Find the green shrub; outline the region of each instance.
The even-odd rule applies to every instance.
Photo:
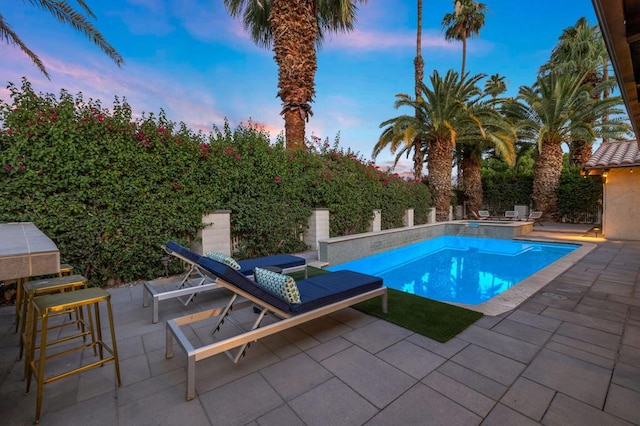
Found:
[[[318,149],[295,152],[286,151],[281,137],[272,145],[269,135],[251,123],[231,129],[227,122],[208,135],[191,131],[182,123],[177,124],[167,119],[162,111],[136,118],[127,102],[116,98],[111,109],[104,108],[99,101],[71,95],[63,89],[58,97],[51,94],[36,94],[26,78],[19,87],[9,83],[11,103],[0,101],[0,221],[32,221],[60,247],[62,262],[71,264],[95,285],[116,284],[143,278],[154,278],[164,273],[161,245],[171,239],[187,245],[195,239],[205,214],[218,209],[231,209],[232,235],[238,242],[235,255],[241,258],[305,250],[302,239],[312,207],[328,207],[331,212],[331,236],[342,235],[366,231],[374,208],[381,208],[384,227],[400,226],[405,208],[416,207],[416,218],[426,217],[430,197],[426,186],[420,183],[406,182],[388,172],[382,172],[350,151],[340,150],[338,137],[332,149],[327,142]]]
[[[498,172],[488,169],[482,168],[483,202],[484,206],[493,213],[500,213],[509,210],[513,210],[514,205],[531,205],[531,197],[533,189],[533,176],[529,174],[517,174],[510,170]]]
[[[214,135],[210,136],[211,155],[221,160],[220,170],[224,177],[219,182],[211,181],[211,186],[226,185],[231,189],[223,202],[224,207],[231,210],[232,234],[239,242],[235,255],[241,258],[253,257],[276,253],[303,251],[305,246],[300,237],[306,229],[308,217],[312,214],[309,204],[304,202],[308,192],[305,186],[305,170],[284,149],[282,141],[270,146],[268,134],[251,126],[241,125],[233,132],[227,122],[222,131],[214,128]]]
[[[580,176],[580,169],[576,167],[564,169],[561,175],[558,191],[558,207],[560,211],[560,216],[572,223],[580,223],[585,221],[585,213],[594,212],[594,207],[598,206],[602,199],[603,191],[602,181],[600,176]]]
[[[97,100],[84,101],[81,94],[74,97],[62,90],[59,101],[52,95],[37,95],[25,79],[20,89],[9,84],[13,104],[0,103],[0,118],[5,129],[0,136],[1,187],[0,192],[0,221],[32,221],[56,242],[61,251],[64,262],[71,263],[78,271],[98,283],[117,283],[143,277],[156,276],[161,272],[160,245],[169,239],[190,240],[200,225],[203,213],[219,206],[222,194],[227,190],[224,186],[204,189],[203,178],[214,178],[216,170],[204,155],[201,137],[166,120],[163,113],[133,120],[130,107],[125,102],[115,101],[111,112],[103,108]]]

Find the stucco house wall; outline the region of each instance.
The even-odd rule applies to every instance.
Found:
[[[624,167],[620,168],[612,168],[607,173],[606,182],[604,186],[603,201],[603,230],[604,236],[608,239],[633,240],[640,240],[640,167]]]

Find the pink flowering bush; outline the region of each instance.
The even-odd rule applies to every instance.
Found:
[[[203,182],[215,180],[216,164],[203,157],[200,145],[202,137],[168,121],[162,113],[134,120],[129,105],[116,99],[111,110],[104,109],[98,101],[83,99],[81,93],[74,97],[63,90],[59,96],[36,94],[26,80],[20,88],[9,84],[12,103],[0,102],[0,121],[3,125],[0,142],[0,221],[32,221],[55,241],[61,251],[62,260],[73,265],[77,272],[100,284],[124,282],[139,278],[159,276],[162,272],[160,245],[171,239],[186,241],[194,237],[204,213],[221,206],[218,202],[230,188],[223,186],[206,187]]]
[[[406,181],[363,160],[353,153],[319,141],[319,148],[295,152],[285,151],[282,137],[272,144],[268,134],[251,122],[232,129],[227,122],[207,135],[189,130],[184,123],[174,123],[166,118],[164,112],[135,118],[127,102],[116,98],[110,108],[103,107],[99,101],[83,99],[82,94],[72,95],[62,89],[59,96],[35,93],[27,80],[19,87],[9,83],[10,101],[0,101],[0,221],[32,221],[53,239],[61,250],[62,261],[71,264],[97,286],[154,278],[164,273],[161,244],[173,239],[188,245],[202,226],[202,216],[215,209],[231,209],[232,236],[240,242],[235,257],[244,258],[270,254],[301,251],[306,248],[300,237],[306,229],[308,218],[313,207],[328,207],[331,212],[331,236],[365,231],[374,209],[382,209],[383,227],[401,226],[404,208],[415,207],[416,223],[425,223],[430,194],[424,184]]]

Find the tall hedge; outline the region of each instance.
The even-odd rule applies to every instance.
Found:
[[[558,206],[560,213],[563,218],[571,223],[583,223],[587,219],[591,219],[594,209],[601,205],[603,194],[603,187],[601,176],[580,176],[580,168],[574,167],[569,168],[565,168],[561,174],[558,191]]]
[[[228,123],[206,135],[170,121],[161,110],[158,114],[134,114],[125,100],[115,99],[111,108],[104,108],[99,101],[61,91],[59,95],[35,93],[28,80],[23,80],[20,87],[9,84],[10,102],[0,101],[0,221],[31,221],[51,237],[61,250],[62,259],[97,285],[116,284],[142,278],[154,278],[163,273],[161,244],[174,239],[186,245],[195,238],[204,214],[217,209],[231,209],[232,235],[239,243],[235,256],[242,258],[306,249],[300,238],[312,207],[329,207],[331,215],[331,235],[343,235],[365,230],[374,208],[381,208],[385,228],[400,225],[405,207],[416,207],[416,223],[426,216],[429,200],[428,189],[423,184],[404,181],[390,172],[380,170],[348,150],[339,149],[338,140],[331,148],[327,141],[317,149],[292,153],[285,150],[281,138],[272,144],[269,135],[250,122],[231,129]]]
[[[508,166],[503,161],[495,159],[486,160],[481,173],[484,193],[484,206],[494,213],[510,210],[517,204],[526,205],[533,208],[532,194],[533,190],[533,174],[529,171],[517,172]],[[599,176],[581,176],[580,169],[576,167],[568,167],[565,161],[557,191],[559,216],[565,221],[576,223],[580,223],[593,221],[597,219],[596,211],[601,208],[603,192],[602,182]]]

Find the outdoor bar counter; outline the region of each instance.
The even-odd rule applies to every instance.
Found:
[[[58,273],[60,269],[60,256],[59,251],[55,243],[31,222],[21,222],[17,223],[0,223],[0,281],[11,280]]]

